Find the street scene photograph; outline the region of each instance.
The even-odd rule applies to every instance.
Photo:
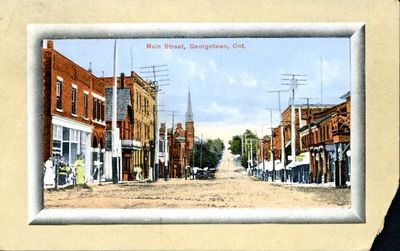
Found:
[[[43,40],[41,51],[43,108],[42,113],[42,141],[44,208],[291,208],[351,208],[351,148],[350,139],[351,99],[350,38],[243,38],[97,39],[61,39]]]

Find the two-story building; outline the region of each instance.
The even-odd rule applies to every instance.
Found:
[[[326,110],[312,114],[309,125],[305,126],[300,129],[300,133],[302,144],[302,152],[310,151],[310,181],[316,183],[335,182],[336,186],[341,187],[346,186],[346,182],[350,181],[350,112],[350,91],[341,97],[345,101]]]
[[[43,93],[43,159],[46,160],[50,157],[59,156],[71,167],[78,158],[84,159],[84,172],[86,182],[91,182],[100,178],[100,169],[102,165],[102,155],[104,151],[105,137],[105,104],[104,83],[102,79],[98,78],[57,51],[55,49],[53,41],[49,40],[43,47],[42,51]]]

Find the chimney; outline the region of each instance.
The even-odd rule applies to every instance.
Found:
[[[124,88],[124,83],[125,85],[124,80],[125,82],[125,77],[124,73],[121,73],[120,78],[120,87],[123,88]]]
[[[50,49],[54,49],[54,42],[52,40],[48,40],[47,43],[47,48]]]

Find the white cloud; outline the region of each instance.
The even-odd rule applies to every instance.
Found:
[[[248,87],[252,88],[256,86],[257,86],[257,80],[253,77],[247,73],[246,72],[242,72],[240,75],[240,80],[242,85]]]
[[[216,62],[212,59],[209,60],[210,67],[213,72],[217,72],[217,69]]]
[[[228,75],[227,74],[227,79],[228,83],[232,85],[236,83],[236,81],[232,76]]]
[[[215,102],[213,100],[209,106],[204,109],[202,109],[203,112],[209,114],[223,114],[229,116],[236,116],[234,117],[240,116],[240,114],[239,110],[230,106],[225,106],[219,105]]]

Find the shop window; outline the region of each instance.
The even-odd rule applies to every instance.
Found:
[[[62,110],[62,81],[58,79],[57,79],[56,96],[56,107],[57,109]]]
[[[64,141],[62,144],[62,155],[65,163],[69,163],[69,143],[68,141]]]
[[[61,147],[62,141],[62,127],[55,125],[53,125],[53,156],[61,156],[62,151],[62,145]]]
[[[63,130],[63,135],[62,137],[64,141],[69,141],[69,135],[70,137],[69,128],[63,127],[63,128],[62,132]]]
[[[86,151],[86,145],[87,137],[88,133],[82,132],[80,134],[80,145],[79,149],[80,147],[80,152],[79,152],[82,156],[83,159],[85,159]]]

